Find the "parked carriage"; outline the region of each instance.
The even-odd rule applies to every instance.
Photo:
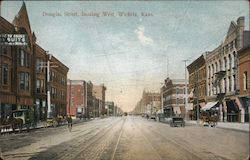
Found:
[[[213,114],[211,115],[207,112],[203,112],[201,115],[201,120],[204,126],[208,126],[215,127],[216,126],[219,119],[217,114]]]
[[[6,132],[10,130],[13,130],[11,131],[16,132],[18,130],[20,132],[22,131],[23,127],[26,127],[27,130],[29,130],[31,120],[29,114],[29,110],[25,109],[26,110],[18,110],[12,111],[12,115],[5,118],[1,118],[0,123],[0,132]]]

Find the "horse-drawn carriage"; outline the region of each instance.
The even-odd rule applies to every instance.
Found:
[[[28,110],[15,110],[17,111],[13,111],[11,116],[3,117],[1,117],[0,122],[0,133],[5,132],[13,131],[14,132],[18,130],[20,132],[22,131],[23,127],[26,127],[26,129],[29,129],[30,125],[30,121],[29,112]]]
[[[217,114],[213,114],[211,115],[207,112],[205,112],[201,114],[201,120],[204,126],[208,126],[215,127],[217,125],[218,119],[218,115]]]

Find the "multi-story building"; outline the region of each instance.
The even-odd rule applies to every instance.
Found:
[[[170,79],[169,76],[166,80],[165,78],[165,84],[162,88],[162,95],[163,101],[162,101],[164,110],[165,109],[167,109],[170,111],[169,116],[171,116],[175,115],[185,117],[186,112],[185,105],[185,80],[183,79]]]
[[[72,116],[79,117],[84,117],[86,118],[87,104],[87,92],[86,88],[87,86],[87,82],[83,80],[72,80],[68,79],[67,82],[67,113]]]
[[[96,98],[97,99],[96,103],[99,103],[99,109],[98,114],[102,114],[103,115],[105,111],[105,98],[106,86],[105,88],[104,84],[100,84],[102,85],[94,85],[93,88],[93,94]]]
[[[189,115],[190,119],[194,119],[197,120],[197,112],[198,112],[198,117],[199,115],[200,109],[201,107],[205,106],[206,102],[206,54],[208,53],[204,53],[190,64],[187,67],[189,74],[189,92],[188,90],[189,96],[189,102],[193,104],[193,109],[189,111],[191,113],[186,113]],[[197,108],[199,109],[198,111],[197,110]],[[198,106],[199,106],[199,108],[197,107]]]
[[[115,106],[113,101],[108,101],[106,102],[105,103],[105,107],[107,116],[113,116],[114,114],[114,110]]]
[[[36,109],[36,114],[38,119],[45,120],[47,117],[47,111],[46,107],[47,99],[47,77],[46,72],[47,74],[47,68],[45,68],[47,57],[46,51],[38,45],[36,43],[34,50],[35,48],[35,57],[34,61],[36,64],[34,75],[35,75],[34,88],[35,86],[34,93],[34,98]]]
[[[47,83],[48,88],[50,89],[51,99],[51,107],[52,115],[53,117],[65,115],[67,114],[66,108],[67,104],[66,93],[67,95],[67,73],[69,69],[63,64],[55,57],[50,55],[48,55],[48,62],[46,62],[51,64],[51,66],[49,74],[49,80]]]
[[[51,61],[56,63],[57,67],[56,69],[51,69],[56,77],[50,84],[46,82],[47,76],[47,72],[46,63],[49,59],[49,55],[36,43],[36,36],[31,30],[31,29],[25,3],[23,3],[22,7],[14,19],[13,23],[10,23],[2,17],[0,15],[0,34],[21,34],[26,35],[27,45],[0,45],[0,72],[1,76],[0,85],[0,107],[1,117],[6,117],[11,115],[14,110],[28,109],[30,114],[30,118],[35,121],[47,119],[47,111],[48,105],[46,95],[47,89],[50,88],[51,92],[52,112],[54,116],[66,114],[66,83],[68,68],[53,56],[51,57]]]
[[[240,114],[239,101],[237,100],[237,96],[239,93],[239,82],[238,63],[237,56],[238,52],[244,45],[249,43],[249,38],[247,38],[247,34],[249,37],[249,31],[244,31],[244,17],[240,17],[237,19],[237,23],[231,22],[224,42],[215,49],[206,55],[206,59],[207,81],[206,79],[207,87],[207,102],[211,102],[215,105],[219,103],[219,108],[218,108],[221,121],[226,121],[235,122],[240,121]],[[210,104],[209,107],[213,107]]]
[[[238,52],[239,66],[239,90],[240,88],[239,101],[240,99],[242,105],[240,105],[241,113],[241,117],[240,121],[243,122],[249,122],[250,103],[250,43],[249,45],[243,48]]]
[[[161,98],[160,93],[154,92],[148,92],[144,90],[143,92],[142,99],[142,106],[143,110],[142,108],[143,113],[152,114],[153,114],[159,110],[161,109]]]
[[[2,17],[0,17],[0,34],[23,34],[27,35],[27,45],[21,46],[1,45],[0,61],[1,73],[0,91],[1,113],[1,117],[11,116],[12,110],[23,109],[27,109],[31,108],[34,112],[33,93],[33,85],[32,81],[34,80],[33,69],[34,64],[32,60],[33,58],[33,47],[34,45],[33,36],[30,29],[29,22],[27,18],[27,14],[25,5],[23,5],[18,14],[15,18],[13,24],[10,23]]]

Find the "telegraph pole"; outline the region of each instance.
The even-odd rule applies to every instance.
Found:
[[[199,77],[198,70],[198,66],[196,66],[196,96],[197,100],[196,101],[197,105],[196,112],[197,116],[196,114],[197,122],[198,124],[199,122],[199,89],[198,85]]]
[[[44,68],[48,69],[47,70],[47,119],[52,118],[51,109],[51,102],[50,87],[50,68],[55,67],[59,67],[55,65],[52,65],[55,63],[51,62],[50,62],[52,58],[52,54],[49,54],[49,51],[46,51],[47,56],[48,54],[48,58],[47,62],[43,62],[42,64],[39,64],[39,67]]]
[[[50,94],[50,83],[49,85],[50,79],[50,62],[52,55],[50,54],[48,54],[47,68],[47,108],[48,106],[47,110],[48,108],[47,113],[47,118],[51,118],[51,101],[50,97],[51,99]],[[46,52],[48,53],[48,51]]]

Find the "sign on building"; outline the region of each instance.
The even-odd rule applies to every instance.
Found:
[[[27,45],[27,35],[23,34],[0,34],[0,45]]]

